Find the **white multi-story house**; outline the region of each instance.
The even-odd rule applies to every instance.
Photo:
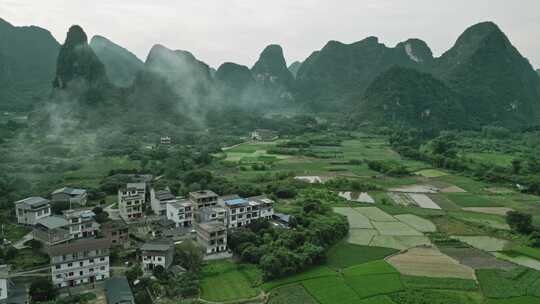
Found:
[[[152,211],[157,215],[166,215],[167,209],[167,203],[177,201],[177,198],[171,193],[169,189],[163,190],[157,190],[157,192],[154,188],[150,188],[150,203]]]
[[[118,189],[118,208],[120,217],[126,221],[137,219],[143,217],[144,206],[146,195],[146,183],[128,183],[125,188]]]
[[[219,221],[210,221],[212,222],[196,223],[195,228],[197,235],[197,241],[201,246],[205,248],[205,254],[213,254],[221,252],[225,252],[227,249],[227,229],[223,223]]]
[[[245,226],[258,219],[271,219],[273,214],[273,201],[263,196],[247,198],[248,199],[241,198],[237,196],[233,196],[231,197],[225,197],[220,200],[220,204],[227,210],[227,217],[225,224],[227,228],[233,228]]]
[[[153,271],[157,266],[161,266],[166,270],[172,265],[174,257],[174,244],[170,243],[162,243],[156,242],[154,243],[146,243],[140,248],[141,252],[141,256],[142,266],[143,270],[149,272]]]
[[[77,204],[81,206],[86,205],[87,199],[87,192],[85,189],[81,189],[66,187],[55,190],[51,195],[52,202],[67,202],[71,204]]]
[[[92,237],[96,236],[99,230],[100,226],[95,220],[95,214],[92,210],[88,209],[75,209],[73,210],[67,210],[63,211],[64,218],[68,221],[68,228],[71,235],[74,239],[81,238]]]
[[[197,222],[204,222],[217,221],[223,223],[225,223],[227,217],[226,215],[227,213],[226,209],[220,206],[214,206],[210,207],[206,207],[200,208],[197,212],[195,216],[197,220]]]
[[[109,259],[109,240],[103,238],[101,239],[84,239],[73,242],[49,247],[48,251],[51,261],[51,273],[54,286],[58,288],[67,287],[71,287],[87,283],[91,283],[103,280],[110,276]]]
[[[40,241],[46,246],[51,246],[59,244],[65,243],[73,239],[73,235],[70,233],[69,226],[69,222],[65,218],[60,216],[53,215],[48,217],[40,219],[33,228],[32,234],[34,239]]]
[[[41,219],[47,217],[51,215],[50,201],[41,197],[30,197],[25,199],[15,202],[17,220],[19,224],[28,225],[34,225]]]
[[[192,226],[193,222],[194,215],[193,210],[193,203],[189,200],[175,200],[167,203],[166,206],[166,213],[167,219],[173,221],[177,227],[187,227]]]

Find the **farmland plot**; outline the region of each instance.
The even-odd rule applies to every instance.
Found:
[[[415,201],[406,194],[404,193],[399,193],[391,192],[387,195],[397,204],[403,206],[416,206],[416,205]]]
[[[402,222],[408,225],[421,232],[427,233],[432,232],[436,232],[436,226],[430,221],[426,219],[410,214],[401,214],[403,215],[399,215],[393,216],[397,219],[401,222]]]
[[[409,185],[388,189],[392,192],[410,193],[425,194],[432,194],[437,193],[441,190],[440,189],[432,185],[422,185],[417,184],[413,185]]]
[[[345,216],[348,218],[349,224],[351,229],[368,229],[373,228],[369,218],[364,215],[360,213],[355,211],[356,209],[355,208],[341,207],[335,207],[337,208],[333,208],[334,212]]]
[[[442,208],[436,204],[430,197],[424,194],[420,194],[412,193],[407,195],[416,203],[416,205],[422,208],[431,209],[435,209],[439,210]]]
[[[347,239],[348,242],[353,244],[362,245],[369,245],[374,237],[378,234],[377,230],[373,229],[350,229],[349,231],[349,235]]]
[[[381,235],[394,236],[422,236],[424,234],[407,225],[401,222],[396,221],[394,222],[372,222],[374,226],[379,232]]]
[[[511,262],[518,265],[538,270],[540,270],[540,261],[534,259],[526,256],[518,255],[509,255],[502,253],[494,252],[496,253],[493,253],[497,258]]]
[[[457,261],[446,255],[434,248],[413,248],[401,254],[388,258],[388,262],[396,268],[400,273],[413,276],[434,277],[442,278],[446,277],[451,278],[475,279],[474,272],[470,267],[462,265]]]
[[[502,251],[509,245],[508,241],[487,236],[453,236],[451,237],[461,241],[475,248],[490,252]]]
[[[457,260],[462,264],[470,267],[474,269],[500,269],[507,270],[515,268],[515,265],[509,262],[499,259],[495,258],[493,255],[479,249],[473,248],[467,248],[459,247],[461,248],[451,247],[440,247],[441,252]]]
[[[396,221],[396,219],[387,213],[383,211],[376,207],[363,207],[359,208],[354,208],[355,211],[363,215],[372,221],[383,222],[392,222]]]
[[[360,299],[356,292],[348,286],[343,278],[339,277],[324,277],[326,278],[321,278],[309,280],[302,282],[304,286],[313,297],[321,304],[345,304],[356,303],[360,301]]]
[[[508,212],[513,211],[513,209],[504,207],[470,207],[466,208],[462,208],[462,210],[473,212],[489,214],[505,216]]]

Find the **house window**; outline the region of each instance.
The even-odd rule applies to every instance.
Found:
[[[67,263],[69,264],[66,266],[71,267],[74,265],[72,263]]]
[[[84,263],[82,262],[79,263],[80,267],[82,267]]]
[[[101,256],[100,261],[105,261],[105,259],[106,258],[102,257]]]
[[[75,274],[73,272],[69,272],[69,276],[73,276]]]
[[[61,267],[61,265],[57,265],[56,264],[55,269],[60,269]]]

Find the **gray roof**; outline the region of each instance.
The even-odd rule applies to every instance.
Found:
[[[189,200],[185,199],[181,199],[181,200],[170,201],[166,203],[169,204],[175,208],[179,209],[187,206],[192,206],[193,203]]]
[[[211,221],[213,222],[199,223],[198,222],[198,227],[206,231],[216,231],[223,230],[225,229],[225,225],[223,223],[216,221]]]
[[[74,242],[52,246],[48,248],[49,256],[57,256],[74,253],[93,250],[101,250],[110,248],[110,240],[105,238],[98,239],[84,239],[78,240]]]
[[[194,197],[197,198],[213,197],[217,196],[217,194],[210,190],[202,190],[200,191],[190,192],[189,194]]]
[[[163,201],[170,200],[174,200],[175,198],[175,197],[170,191],[164,190],[160,190],[155,192],[155,196],[158,200]]]
[[[65,218],[57,216],[49,216],[38,220],[37,224],[39,224],[49,229],[54,229],[66,226],[70,223],[65,219]]]
[[[32,208],[38,208],[46,205],[49,204],[50,201],[44,198],[40,197],[31,197],[15,202],[16,205],[22,203],[23,203],[31,207]]]
[[[108,279],[105,283],[105,287],[107,299],[107,304],[134,303],[134,298],[133,294],[126,277],[122,276],[120,277],[112,277]]]
[[[172,244],[166,243],[146,243],[141,246],[141,251],[167,251],[171,249],[173,247]]]
[[[127,183],[126,188],[135,188],[139,190],[143,190],[146,189],[146,184],[145,182],[141,182],[139,183]]]
[[[75,196],[84,194],[87,191],[84,189],[72,188],[68,187],[64,187],[56,190],[51,194],[57,194],[61,193]]]

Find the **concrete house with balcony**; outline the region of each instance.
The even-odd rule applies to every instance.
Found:
[[[63,211],[63,216],[68,222],[68,228],[71,235],[76,239],[80,238],[95,237],[100,229],[100,225],[95,220],[95,214],[92,210],[88,209],[76,209],[72,210],[67,210]]]
[[[72,204],[77,204],[81,206],[86,205],[87,201],[87,192],[85,189],[81,189],[66,187],[55,190],[51,195],[52,202],[66,202]]]
[[[109,260],[109,240],[105,239],[83,239],[69,243],[53,246],[47,250],[51,260],[51,273],[53,285],[58,288],[71,287],[83,284],[90,283],[107,279],[110,275]]]
[[[129,244],[129,226],[121,220],[117,220],[115,221],[110,221],[102,224],[101,229],[103,236],[110,241],[110,247],[121,246],[125,246]]]
[[[194,210],[197,210],[204,207],[209,207],[216,206],[218,203],[219,196],[217,194],[210,190],[203,190],[199,191],[191,192],[189,194],[189,199],[193,204]]]
[[[40,241],[46,246],[52,246],[60,244],[65,243],[73,239],[73,235],[70,233],[69,226],[69,222],[63,217],[53,215],[45,218],[40,219],[34,226],[32,233],[34,239]]]
[[[152,187],[150,190],[150,203],[152,211],[157,215],[166,215],[167,209],[167,204],[170,202],[174,202],[178,200],[170,191],[169,189],[161,190],[156,190]]]
[[[174,257],[174,252],[175,248],[173,243],[158,242],[144,243],[140,249],[141,253],[141,257],[142,267],[145,272],[152,272],[157,266],[161,266],[166,270],[172,265]]]
[[[15,202],[17,222],[20,224],[33,226],[41,219],[47,217],[51,215],[50,201],[41,197],[31,197]]]
[[[143,217],[144,211],[144,206],[146,199],[146,183],[128,183],[126,186],[118,190],[118,208],[120,217],[126,221],[130,221],[138,219]]]
[[[213,254],[227,251],[227,229],[223,223],[219,221],[209,221],[211,222],[199,223],[196,224],[195,228],[197,235],[197,242],[205,249],[205,253],[209,255]]]
[[[262,219],[266,219],[268,220],[272,219],[273,213],[273,201],[263,196],[247,198],[243,198],[236,196],[230,196],[228,197],[224,197],[220,200],[220,204],[227,210],[227,217],[225,224],[227,228],[234,228],[246,226],[255,220]]]
[[[193,203],[189,200],[175,200],[173,201],[167,202],[166,207],[166,213],[167,219],[175,223],[175,227],[189,227],[193,225],[194,214],[193,211]]]

